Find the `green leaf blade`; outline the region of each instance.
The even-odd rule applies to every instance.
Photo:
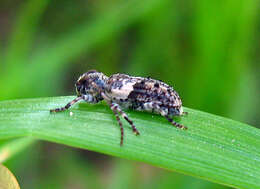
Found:
[[[186,131],[174,128],[161,116],[143,112],[127,111],[128,115],[134,122],[140,132],[140,136],[135,136],[127,122],[123,121],[125,132],[124,141],[124,145],[120,148],[120,131],[115,118],[109,108],[105,103],[93,105],[87,104],[83,102],[76,105],[69,110],[65,112],[50,114],[49,110],[55,108],[63,106],[75,97],[59,97],[55,98],[43,98],[22,100],[6,101],[0,102],[0,138],[24,136],[32,136],[41,139],[99,152],[128,159],[140,161],[171,170],[173,170],[219,183],[240,188],[260,188],[260,130],[248,125],[225,118],[202,112],[186,108],[185,109],[189,114],[180,118],[176,118],[176,121],[181,123],[188,127]]]

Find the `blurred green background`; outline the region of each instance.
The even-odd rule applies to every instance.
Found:
[[[40,0],[14,1],[0,0],[0,100],[23,98],[74,95],[74,83],[78,76],[90,69],[96,69],[108,75],[119,72],[137,76],[148,76],[165,81],[174,87],[183,99],[184,106],[216,114],[254,125],[259,126],[260,68],[259,62],[260,56],[258,52],[260,45],[260,1],[253,0],[205,1],[137,0],[127,1],[113,0],[109,1],[101,0],[80,0],[74,1],[68,0],[58,1]],[[144,164],[120,159],[92,152],[44,142],[38,142],[6,162],[7,167],[15,174],[22,188],[32,189],[59,188],[72,189],[91,188],[172,188],[203,188],[207,189],[228,188],[210,182],[160,169]]]

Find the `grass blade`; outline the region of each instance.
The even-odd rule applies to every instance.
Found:
[[[36,138],[91,150],[124,158],[134,160],[145,162],[163,168],[180,172],[198,177],[218,183],[239,188],[260,188],[260,130],[251,126],[225,118],[186,108],[190,115],[175,120],[189,127],[187,131],[180,130],[172,127],[165,119],[160,116],[141,112],[128,111],[129,116],[133,119],[141,134],[140,136],[135,136],[132,132],[130,127],[124,120],[125,136],[124,146],[120,148],[120,132],[116,121],[109,108],[104,104],[91,105],[84,103],[80,103],[70,110],[73,114],[71,117],[69,111],[55,114],[50,114],[48,109],[59,107],[64,105],[74,97],[68,97],[42,98],[33,99],[6,101],[0,102],[0,139],[22,136],[33,136]]]

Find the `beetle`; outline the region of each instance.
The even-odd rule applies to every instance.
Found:
[[[140,134],[133,122],[122,109],[132,109],[134,110],[151,112],[159,114],[166,118],[173,126],[182,129],[187,129],[187,127],[181,124],[175,122],[172,118],[174,116],[181,116],[188,113],[183,111],[181,98],[173,88],[167,84],[159,80],[151,79],[150,77],[146,78],[142,77],[135,77],[124,74],[114,74],[109,77],[95,70],[90,70],[79,77],[75,85],[76,89],[77,97],[73,100],[63,107],[50,110],[50,112],[60,112],[69,109],[74,104],[82,100],[89,103],[97,103],[103,100],[105,100],[114,114],[120,127],[121,135],[120,145],[123,146],[123,141],[124,131],[122,123],[119,116],[121,115],[131,126],[133,131],[136,135]]]

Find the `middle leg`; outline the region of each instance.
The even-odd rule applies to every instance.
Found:
[[[110,107],[116,117],[118,123],[120,127],[121,133],[121,137],[120,144],[122,147],[123,143],[124,131],[123,126],[118,114],[117,110],[115,106],[114,107],[112,103],[110,106]]]
[[[113,106],[120,114],[131,126],[133,131],[136,135],[139,135],[140,134],[133,122],[127,115],[120,107],[118,104],[114,103],[112,103],[111,106]]]

